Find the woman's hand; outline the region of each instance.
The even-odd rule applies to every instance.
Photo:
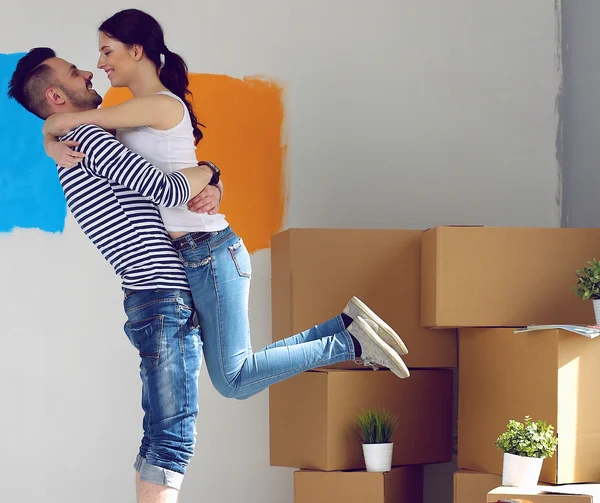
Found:
[[[48,142],[45,146],[46,154],[54,160],[59,167],[68,168],[72,168],[78,165],[85,156],[84,153],[73,150],[74,147],[80,144],[74,141],[55,141],[53,142]]]
[[[69,126],[67,121],[68,115],[67,113],[54,113],[47,118],[44,124],[42,131],[43,135],[50,134],[58,137],[67,133],[72,129]]]

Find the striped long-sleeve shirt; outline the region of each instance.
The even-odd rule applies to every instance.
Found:
[[[127,148],[114,137],[96,125],[82,125],[60,139],[80,142],[76,149],[86,154],[81,163],[73,169],[58,168],[58,173],[68,206],[81,228],[121,277],[123,287],[134,290],[157,289],[189,289],[182,263],[162,222],[157,205],[172,207],[186,202],[190,196],[190,188],[186,178],[179,172],[166,174]]]

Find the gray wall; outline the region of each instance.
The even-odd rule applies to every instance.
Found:
[[[600,32],[597,25],[600,20],[600,3],[596,0],[563,0],[563,51],[564,95],[561,112],[564,135],[562,145],[563,183],[563,225],[573,227],[600,227],[600,206],[598,202],[598,193],[600,186]]]

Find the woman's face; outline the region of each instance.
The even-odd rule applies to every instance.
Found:
[[[141,48],[134,46],[131,48],[119,41],[109,37],[104,32],[99,32],[99,50],[100,54],[97,66],[100,69],[105,71],[113,87],[127,87],[135,75],[138,60],[137,53]]]

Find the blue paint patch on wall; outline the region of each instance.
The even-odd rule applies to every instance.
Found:
[[[0,232],[9,232],[16,228],[37,228],[49,232],[63,232],[66,215],[66,203],[58,179],[56,165],[44,153],[41,130],[43,121],[23,109],[18,103],[7,96],[8,83],[18,61],[24,54],[0,54]]]

